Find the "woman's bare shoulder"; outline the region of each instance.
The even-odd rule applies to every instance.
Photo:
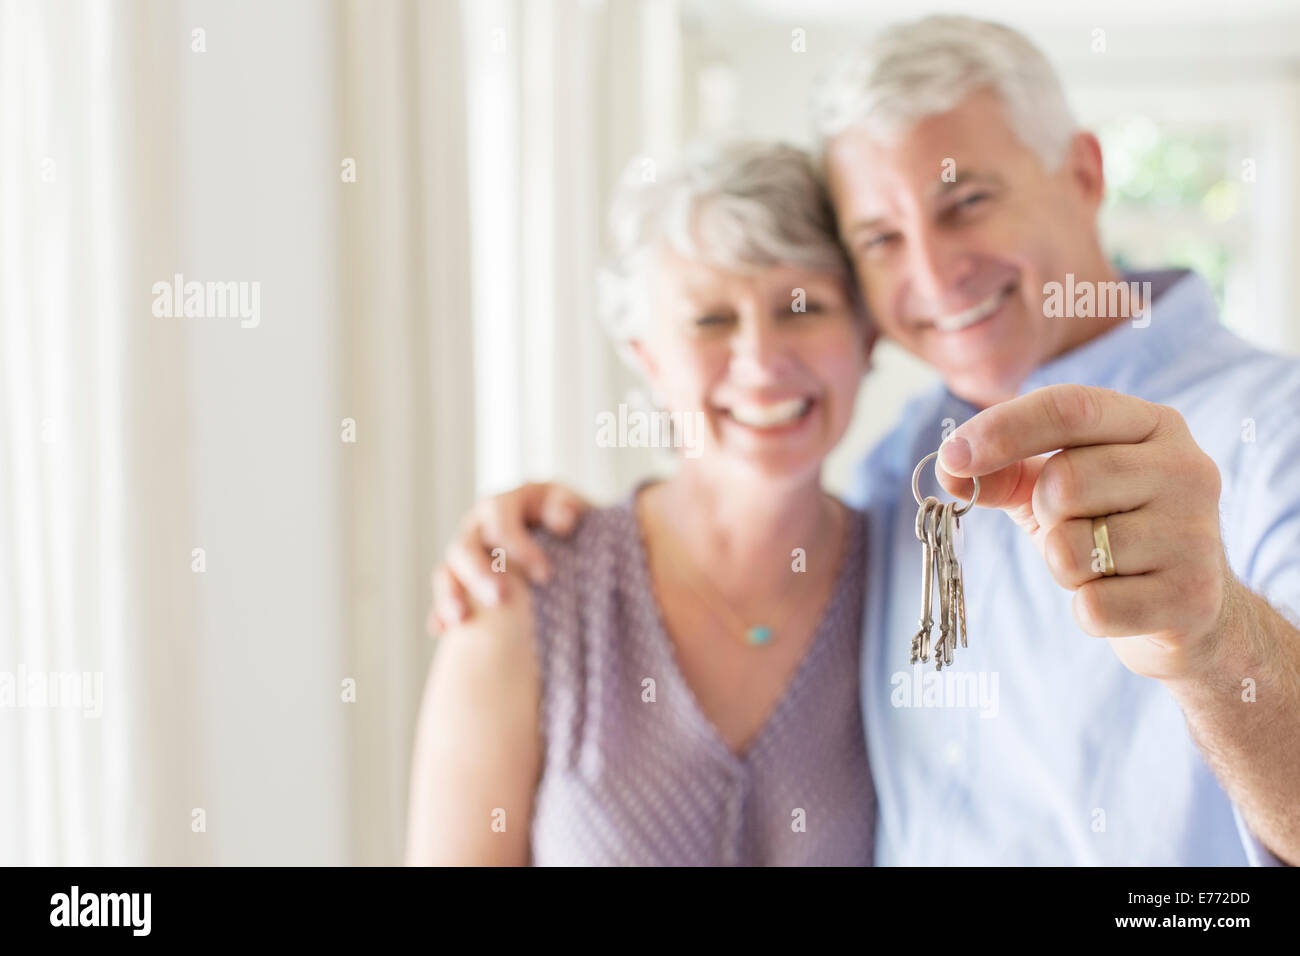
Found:
[[[512,820],[528,820],[541,760],[538,703],[540,694],[529,613],[529,588],[512,581],[504,600],[495,606],[474,606],[472,617],[445,632],[438,640],[418,718],[412,771],[407,860],[419,863],[525,863],[528,858],[528,827],[513,826],[505,836],[489,826],[494,814],[508,812]]]

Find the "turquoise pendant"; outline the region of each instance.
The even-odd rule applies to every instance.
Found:
[[[771,628],[758,626],[759,627],[751,627],[746,633],[746,639],[749,644],[754,645],[762,645],[768,643],[771,638]]]

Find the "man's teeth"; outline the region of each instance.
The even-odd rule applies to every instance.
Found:
[[[935,319],[934,325],[941,331],[947,332],[956,331],[970,326],[986,317],[998,308],[1011,289],[1002,289],[980,303],[964,311]]]
[[[736,405],[729,408],[729,413],[736,421],[747,426],[759,428],[768,428],[786,424],[800,418],[811,405],[811,399],[797,398],[777,403],[758,405]]]

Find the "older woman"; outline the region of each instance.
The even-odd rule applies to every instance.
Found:
[[[444,633],[429,676],[414,755],[408,848],[410,862],[526,864],[867,864],[871,861],[874,802],[859,707],[858,666],[866,530],[863,517],[823,492],[822,462],[847,429],[872,340],[821,184],[805,154],[785,146],[739,144],[696,152],[654,182],[627,181],[612,207],[615,256],[604,289],[615,333],[663,408],[698,421],[696,444],[667,481],[642,484],[617,506],[587,513],[574,536],[543,540],[553,572],[547,583],[509,587],[507,597]]]

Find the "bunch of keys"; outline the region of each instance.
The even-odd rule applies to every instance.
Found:
[[[960,518],[974,506],[979,494],[979,479],[975,478],[971,501],[960,507],[956,502],[942,503],[932,495],[922,499],[919,492],[919,477],[924,464],[937,457],[937,450],[924,457],[913,472],[912,490],[919,507],[915,527],[916,538],[922,543],[922,605],[919,629],[911,641],[910,663],[929,662],[931,649],[933,581],[937,579],[940,605],[939,640],[934,649],[936,670],[951,664],[958,640],[963,648],[967,646],[967,637],[964,592],[960,554],[961,533]]]

